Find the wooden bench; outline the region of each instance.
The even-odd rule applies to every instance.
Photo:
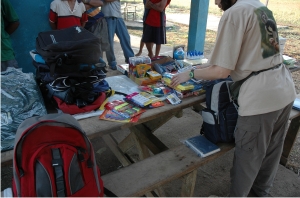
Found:
[[[222,150],[204,158],[198,156],[189,148],[182,144],[180,146],[166,150],[158,154],[149,157],[128,166],[102,176],[104,182],[104,186],[113,192],[118,196],[123,197],[133,197],[142,196],[149,192],[154,190],[169,182],[182,177],[183,179],[183,183],[180,197],[181,196],[186,197],[193,196],[197,173],[197,169],[201,166],[223,155],[235,146],[232,144],[218,144]]]
[[[104,186],[110,190],[119,197],[133,197],[142,196],[161,187],[163,185],[169,182],[182,177],[183,181],[182,188],[180,196],[187,197],[193,196],[197,173],[197,169],[201,166],[208,163],[229,151],[235,146],[232,144],[218,144],[222,150],[212,155],[202,158],[196,155],[196,153],[184,145],[183,144],[177,147],[172,148],[130,165],[102,176]]]
[[[135,21],[136,19],[136,7],[138,6],[134,5],[128,5],[130,4],[126,2],[124,3],[125,5],[123,8],[124,12],[123,10],[124,20],[128,20],[129,19],[128,16],[130,15],[132,16],[132,20]]]

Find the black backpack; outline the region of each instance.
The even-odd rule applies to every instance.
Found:
[[[234,141],[234,132],[238,116],[238,113],[235,105],[231,98],[229,87],[232,82],[231,79],[225,79],[223,80],[212,81],[206,88],[206,108],[202,110],[203,124],[200,133],[205,135],[207,139],[214,143],[223,142],[229,143]]]
[[[79,68],[79,64],[95,64],[99,62],[100,55],[100,39],[93,34],[87,30],[81,27],[75,26],[60,30],[53,30],[39,33],[36,39],[36,51],[42,56],[46,63],[50,68],[51,75],[54,75],[55,71],[58,69],[62,70],[68,67]]]

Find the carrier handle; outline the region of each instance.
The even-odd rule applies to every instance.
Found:
[[[61,156],[59,148],[55,148],[53,149],[52,150],[52,155],[53,159],[52,161],[52,165],[54,169],[55,175],[56,189],[58,198],[59,197],[64,197],[66,196],[65,191],[65,184],[63,172],[63,160]]]

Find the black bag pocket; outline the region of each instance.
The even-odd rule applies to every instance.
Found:
[[[219,132],[220,131],[218,123],[217,117],[214,112],[208,109],[203,109],[202,112],[203,123],[202,126],[200,133],[204,135],[207,139],[214,143],[216,143],[220,141],[220,137]]]

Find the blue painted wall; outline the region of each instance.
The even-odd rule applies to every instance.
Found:
[[[35,49],[35,41],[37,36],[39,32],[50,30],[51,28],[49,24],[48,13],[49,15],[50,4],[53,0],[28,0],[24,1],[18,0],[10,0],[18,15],[20,19],[20,25],[18,28],[11,36],[12,43],[19,66],[21,67],[23,72],[33,72],[35,71],[34,67],[32,63],[32,59],[29,54],[29,50]]]

